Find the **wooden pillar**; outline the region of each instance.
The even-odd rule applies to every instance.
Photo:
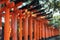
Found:
[[[41,40],[42,38],[42,25],[40,20],[39,23],[40,21],[39,25],[40,24],[39,28],[40,26],[39,31],[39,36]]]
[[[53,29],[54,28],[51,28],[51,32],[52,36],[52,38],[54,34]]]
[[[39,27],[38,32],[39,33],[40,33],[40,21],[38,19],[38,29]],[[38,40],[40,39],[40,36],[39,35],[41,34],[38,34]]]
[[[36,19],[34,19],[34,40],[36,40]]]
[[[59,35],[59,30],[57,29],[55,29],[55,36]]]
[[[32,35],[33,31],[33,20],[31,15],[30,14],[29,21],[29,32],[30,40],[34,39],[33,38],[32,36],[34,35]]]
[[[4,40],[10,40],[10,11],[7,7],[5,10],[5,20],[4,31]]]
[[[20,10],[19,22],[19,40],[22,40],[22,34],[23,36],[22,31],[23,29],[22,24],[23,24],[22,21],[23,23],[22,16],[23,18],[22,14],[22,10]]]
[[[28,15],[25,15],[24,22],[24,40],[28,40]]]
[[[46,26],[46,30],[45,33],[46,31],[45,35],[46,33],[46,38],[49,38],[49,30],[47,24]]]
[[[56,36],[57,32],[59,36],[58,29],[57,31],[55,27],[54,32],[54,36]]]
[[[46,37],[48,40],[49,35],[49,31],[48,26],[49,28],[48,24],[48,20],[45,19],[45,39]]]
[[[51,29],[50,31],[49,26],[48,24],[47,29],[48,33],[47,31],[48,35],[47,37],[49,38],[51,36],[50,32],[51,34]]]
[[[53,36],[55,36],[54,33],[55,35],[54,30],[55,28],[53,28]]]
[[[56,36],[57,31],[54,29],[54,35]]]
[[[14,12],[12,15],[11,23],[12,33],[11,32],[12,36],[12,40],[17,40],[17,16]]]
[[[45,26],[43,21],[45,20],[41,21],[42,29],[42,37],[45,38]]]
[[[39,21],[37,19],[36,26],[36,40],[39,40]]]
[[[51,31],[48,26],[47,30],[48,28],[48,34],[50,38],[51,36]]]

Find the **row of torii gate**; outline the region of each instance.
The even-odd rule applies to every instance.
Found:
[[[23,36],[24,38],[24,40],[28,40],[28,36],[29,38],[29,40],[39,40],[40,39],[41,40],[43,38],[47,38],[59,35],[59,30],[53,27],[54,26],[49,26],[48,23],[49,21],[43,17],[41,16],[37,17],[36,15],[38,14],[33,14],[32,12],[27,10],[28,9],[21,10],[23,9],[18,10],[17,7],[21,5],[23,3],[21,2],[17,4],[14,4],[14,2],[11,2],[11,3],[7,0],[2,0],[1,2],[0,0],[0,4],[4,4],[5,2],[5,6],[1,8],[0,9],[0,27],[2,27],[2,18],[3,16],[5,20],[4,25],[4,38],[2,39],[6,40],[10,40],[10,37],[12,37],[12,40],[23,40]],[[13,8],[13,10],[11,13],[10,9]],[[6,13],[3,13],[4,12]]]

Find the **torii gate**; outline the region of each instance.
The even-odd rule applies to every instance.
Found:
[[[47,27],[45,24],[47,24],[47,20],[46,19],[42,19],[41,18],[38,20],[38,19],[36,19],[37,17],[34,18],[32,15],[32,13],[25,9],[24,10],[19,10],[17,9],[17,6],[19,6],[20,4],[22,4],[21,2],[15,5],[14,2],[10,3],[8,0],[4,0],[0,2],[0,4],[6,3],[6,6],[0,9],[0,26],[3,26],[1,25],[2,24],[1,17],[4,16],[5,19],[5,23],[4,23],[4,40],[10,40],[10,36],[12,36],[12,38],[13,40],[17,40],[18,38],[17,38],[17,19],[19,17],[19,40],[22,40],[22,38],[24,36],[24,40],[28,40],[28,34],[30,36],[30,40],[33,40],[32,34],[34,32],[34,40],[38,40],[43,38],[46,38],[49,37],[51,35],[52,36],[58,35],[58,31],[56,31],[57,33],[54,35],[53,32],[51,32],[51,30],[53,30],[53,28],[49,28],[51,34],[50,35],[46,35],[47,34],[46,32],[48,31],[45,30],[45,27]],[[14,11],[13,12],[10,12],[10,10],[11,8],[14,8]],[[2,14],[3,11],[5,11],[5,14]],[[24,26],[23,26],[23,23],[22,23],[24,19]],[[23,14],[22,11],[26,11]],[[34,23],[34,29],[33,29],[33,23]],[[10,21],[11,18],[11,21]],[[11,5],[13,5],[11,6]],[[12,22],[10,23],[10,22]],[[28,31],[30,31],[28,32]],[[48,33],[49,34],[49,33]],[[11,35],[10,35],[11,34]]]

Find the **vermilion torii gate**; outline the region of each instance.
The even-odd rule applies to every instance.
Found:
[[[2,0],[0,3],[0,4],[4,4],[5,3],[6,5],[4,7],[0,8],[0,27],[2,27],[2,21],[1,20],[2,20],[2,17],[4,17],[5,20],[5,23],[4,23],[4,40],[10,40],[10,37],[12,37],[12,40],[18,40],[19,39],[19,40],[23,40],[23,37],[24,37],[24,40],[29,40],[30,39],[30,40],[33,40],[34,39],[34,40],[39,40],[39,39],[42,40],[42,38],[48,38],[53,36],[56,36],[59,35],[59,30],[55,28],[52,27],[52,26],[48,26],[48,20],[44,18],[42,15],[38,17],[37,17],[38,14],[34,14],[31,11],[29,11],[26,9],[23,10],[21,9],[20,10],[16,8],[23,3],[21,2],[17,4],[15,4],[14,2],[11,3],[8,0]],[[13,11],[11,12],[11,9],[13,8]],[[4,11],[6,12],[4,14],[2,13]],[[29,36],[29,39],[28,39],[28,36]],[[19,21],[17,22],[17,21]],[[18,23],[18,22],[20,22]],[[18,25],[18,24],[20,24]],[[17,30],[19,30],[17,31]],[[57,32],[55,33],[55,32]]]

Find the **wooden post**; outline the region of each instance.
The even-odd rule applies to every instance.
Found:
[[[49,30],[47,24],[45,28],[47,29],[45,29],[46,31],[45,30],[46,34],[46,38],[49,38]]]
[[[45,19],[44,23],[45,21],[45,38],[47,38],[47,40],[48,40],[49,35],[49,31],[48,26],[49,28],[48,24],[48,20]]]
[[[48,37],[52,37],[51,30],[51,26],[47,29],[49,29],[49,34],[50,36]]]
[[[33,29],[32,31],[33,27],[33,23],[32,16],[30,14],[29,21],[29,32],[30,40],[34,39],[33,38],[32,35],[33,31],[32,33]]]
[[[39,20],[37,20],[36,25],[36,40],[39,40]]]
[[[11,32],[12,36],[12,40],[17,40],[17,16],[14,12],[12,15],[11,24],[12,28],[11,26],[12,30],[12,34]]]
[[[24,20],[24,40],[28,40],[28,19],[27,16]]]
[[[39,28],[40,26],[39,32],[39,36],[41,40],[42,38],[42,25],[40,20],[39,23],[40,21],[39,25],[40,24]]]
[[[23,22],[22,24],[23,20],[22,19],[23,16],[22,15],[22,10],[20,10],[20,11],[19,15],[20,13],[19,19],[20,17],[19,22],[19,40],[22,40],[22,34],[23,36],[22,32],[23,28],[22,27]]]
[[[34,40],[36,40],[36,19],[34,19]]]
[[[28,16],[29,15],[25,14],[24,23],[24,40],[28,40]]]
[[[45,38],[45,26],[43,21],[45,20],[41,21],[42,29],[42,37]]]
[[[10,40],[10,11],[7,7],[5,10],[5,20],[4,31],[4,40]]]
[[[53,28],[51,26],[51,32],[53,38],[54,33],[53,32]]]

